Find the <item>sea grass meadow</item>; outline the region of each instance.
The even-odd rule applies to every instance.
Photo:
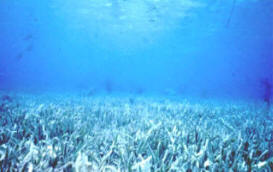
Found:
[[[0,0],[0,170],[4,172],[123,172],[253,172],[273,172],[273,8],[273,0],[24,0]]]

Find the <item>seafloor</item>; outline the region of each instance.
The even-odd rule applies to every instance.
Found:
[[[153,171],[157,172],[174,171],[273,171],[273,110],[261,102],[227,101],[220,102],[215,100],[191,101],[184,99],[168,99],[160,97],[130,96],[109,96],[59,95],[10,94],[1,93],[0,98],[0,165],[1,171],[72,171],[80,172],[91,171],[141,171],[146,172]]]

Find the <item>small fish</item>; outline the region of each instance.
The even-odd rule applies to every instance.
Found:
[[[33,50],[33,45],[32,44],[28,46],[25,50],[29,52]]]
[[[156,22],[156,20],[154,19],[149,19],[149,22],[152,23]]]
[[[17,60],[21,60],[23,57],[23,53],[21,53],[23,52],[19,53],[16,57]]]
[[[272,97],[272,92],[271,92],[273,87],[272,83],[268,78],[264,78],[260,80],[261,86],[263,87],[264,91],[263,95],[263,99],[267,104],[267,105],[269,108],[271,103]]]
[[[1,98],[2,101],[12,102],[12,98],[11,97],[7,95],[3,95]]]
[[[22,39],[25,41],[27,41],[32,39],[33,38],[32,34],[29,34]]]

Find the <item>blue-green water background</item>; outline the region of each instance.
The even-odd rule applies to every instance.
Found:
[[[265,94],[271,93],[265,85],[265,81],[272,86],[272,43],[273,39],[272,0],[209,0],[205,1],[197,0],[56,0],[28,0],[24,1],[8,0],[0,0],[0,90],[39,91],[73,91],[92,90],[92,93],[128,93],[174,95],[206,98],[210,97],[231,98],[264,99]]]

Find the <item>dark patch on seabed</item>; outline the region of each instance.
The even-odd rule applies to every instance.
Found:
[[[98,95],[42,95],[10,93],[11,94],[1,94],[0,103],[0,165],[1,171],[106,171],[225,171],[229,170],[238,171],[273,171],[273,113],[272,105],[268,110],[263,102],[257,103],[244,102],[222,103],[218,101],[205,101],[193,102],[186,100],[165,99],[161,97]]]

